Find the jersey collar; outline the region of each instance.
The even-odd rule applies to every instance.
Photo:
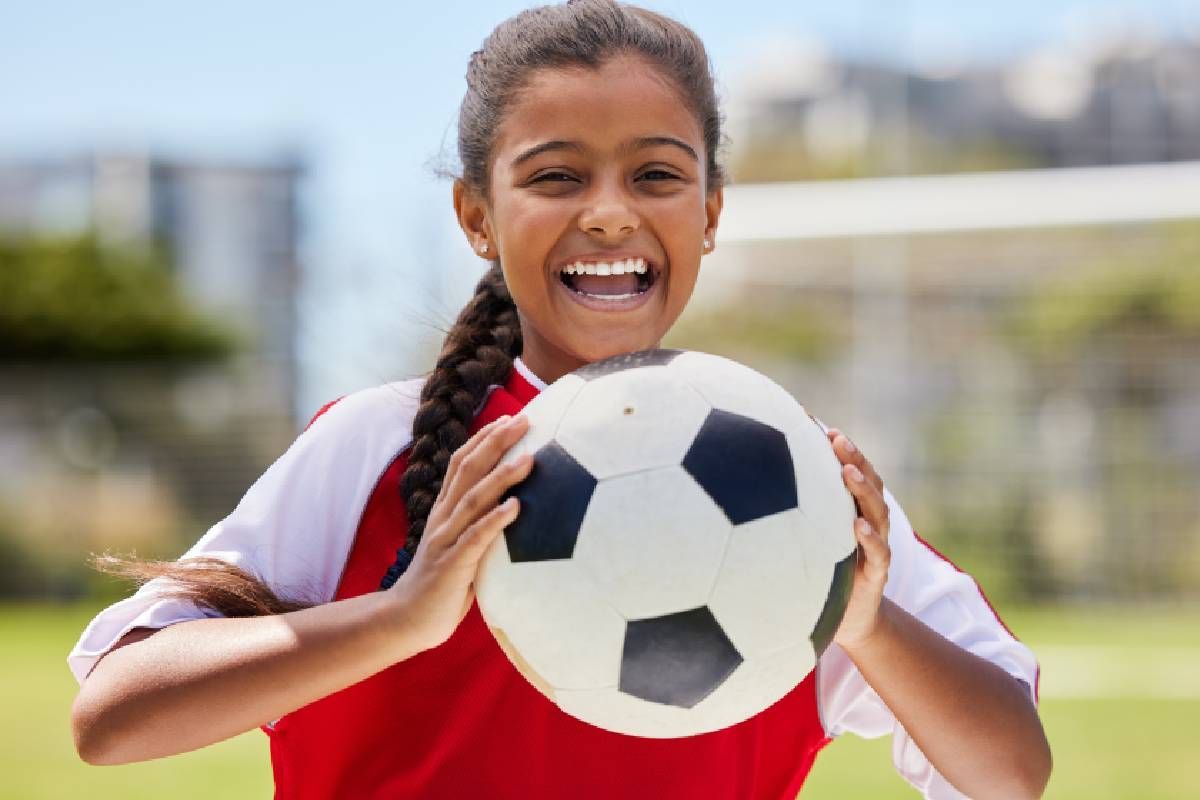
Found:
[[[535,375],[518,356],[513,361],[513,365],[505,385],[505,389],[524,404],[530,401],[542,390],[546,388],[547,384]]]

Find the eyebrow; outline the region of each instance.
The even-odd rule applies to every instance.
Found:
[[[694,148],[681,140],[668,136],[648,136],[635,139],[619,148],[620,151],[632,151],[659,146],[673,146],[683,151],[695,161],[699,162],[699,158]],[[511,166],[515,168],[543,153],[563,150],[579,152],[586,150],[582,144],[576,141],[560,140],[551,140],[537,145],[526,150],[513,159]]]

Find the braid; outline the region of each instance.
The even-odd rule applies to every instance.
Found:
[[[500,24],[470,58],[466,76],[467,90],[460,107],[458,122],[458,154],[462,165],[461,182],[485,200],[489,198],[490,168],[498,128],[507,110],[536,70],[575,66],[595,69],[613,56],[635,52],[654,64],[662,75],[672,81],[704,132],[707,183],[711,188],[723,185],[724,172],[716,157],[722,139],[721,120],[710,63],[702,42],[688,27],[655,13],[611,0],[571,0],[566,3],[529,9]],[[503,383],[523,345],[517,311],[496,261],[476,286],[476,293],[450,330],[433,372],[424,386],[414,423],[412,451],[400,487],[410,521],[407,538],[381,582],[382,589],[391,587],[411,562],[447,469],[451,454],[467,441],[467,431],[490,385]]]
[[[514,358],[521,353],[522,340],[517,313],[498,262],[494,262],[476,286],[475,293],[448,333],[435,367],[422,390],[419,407],[413,423],[413,441],[409,462],[399,484],[410,522],[406,540],[381,581],[380,589],[389,589],[407,568],[423,534],[426,521],[439,491],[452,453],[466,442],[470,425],[490,386],[505,383]]]

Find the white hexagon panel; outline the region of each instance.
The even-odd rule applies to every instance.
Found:
[[[663,366],[647,366],[590,379],[576,395],[554,437],[574,459],[600,480],[625,473],[679,464],[710,409],[708,403],[687,382],[677,379]],[[672,424],[664,425],[662,420],[670,420]]]
[[[852,528],[857,512],[854,501],[841,476],[841,464],[823,430],[800,406],[785,410],[785,433],[793,458],[800,507],[814,528],[824,533],[817,541],[823,561],[834,563],[842,560],[857,547]]]
[[[614,688],[589,690],[555,690],[553,699],[563,711],[590,724],[616,733],[653,738],[674,738],[687,736],[707,731],[696,728],[695,721],[698,715],[693,710],[652,703],[625,694]]]
[[[718,507],[686,471],[676,466],[601,480],[595,490],[575,543],[573,560],[595,579],[605,596],[626,619],[632,620],[661,615],[704,605],[720,567],[731,525]]]
[[[833,563],[816,562],[817,570],[810,566],[810,552],[816,534],[797,508],[733,527],[723,564],[709,602],[709,607],[737,649],[749,660],[807,641],[825,603],[833,570]]]
[[[613,688],[582,690],[555,690],[553,699],[567,713],[610,731],[632,735],[655,738],[682,737],[719,730],[746,720],[776,703],[801,683],[815,665],[816,661],[811,645],[806,641],[762,658],[744,661],[711,694],[690,708],[647,702]]]
[[[626,624],[589,575],[585,574],[572,559],[511,563],[501,538],[490,548],[481,567],[476,596],[483,617],[519,670],[544,693],[548,687],[577,689],[614,686],[618,680]],[[579,630],[587,630],[587,636],[578,636]]]
[[[528,417],[530,424],[526,434],[506,452],[500,463],[505,464],[526,453],[532,454],[554,439],[561,419],[579,392],[587,383],[584,379],[572,374],[566,374],[548,386],[524,407],[521,412]]]
[[[709,696],[692,709],[707,730],[716,730],[736,724],[761,712],[777,702],[799,685],[816,666],[817,658],[811,644],[807,640],[762,657],[747,659]]]
[[[666,369],[687,381],[713,408],[731,411],[781,430],[784,423],[781,411],[782,404],[798,405],[788,392],[759,372],[731,360],[701,352],[687,351],[673,358]],[[713,380],[714,373],[720,375],[720,380]]]

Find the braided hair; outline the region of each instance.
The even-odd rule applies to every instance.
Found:
[[[466,75],[467,89],[459,111],[457,147],[462,169],[458,180],[485,200],[490,200],[490,174],[496,133],[504,114],[537,69],[573,67],[596,69],[614,56],[633,54],[659,69],[700,123],[705,143],[707,185],[712,189],[723,185],[725,176],[716,156],[722,143],[721,120],[709,58],[699,38],[686,26],[648,10],[607,0],[570,0],[564,4],[531,8],[501,23],[470,58]],[[495,260],[480,280],[473,296],[449,331],[434,368],[424,386],[413,425],[412,449],[400,488],[409,518],[409,531],[396,559],[381,578],[380,589],[390,588],[411,563],[453,452],[466,442],[468,429],[491,385],[504,383],[523,342],[517,311],[507,287],[499,260]],[[172,587],[165,593],[211,609],[225,616],[250,616],[283,613],[315,604],[304,598],[281,598],[257,576],[218,559],[151,561],[105,555],[92,558],[96,569],[142,582],[158,577],[168,578]]]
[[[408,536],[381,581],[380,589],[389,589],[409,565],[419,543],[433,503],[439,492],[452,453],[466,442],[470,425],[490,385],[504,383],[514,359],[521,352],[522,338],[516,308],[508,291],[498,262],[494,262],[476,286],[474,295],[450,329],[433,371],[422,389],[419,407],[414,419],[410,458],[399,484],[409,519]]]

